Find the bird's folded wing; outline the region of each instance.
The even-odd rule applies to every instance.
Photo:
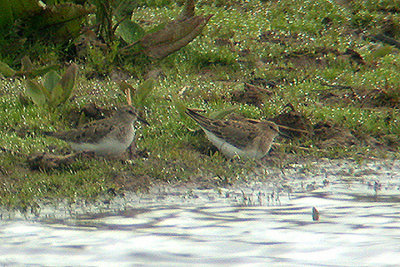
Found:
[[[79,128],[64,132],[56,133],[52,136],[68,141],[78,143],[95,143],[104,137],[111,132],[115,125],[111,124],[107,124],[103,119],[99,121],[95,121],[91,123],[85,125]]]
[[[211,132],[221,139],[223,139],[230,144],[240,149],[244,148],[253,141],[256,136],[257,136],[256,131],[256,127],[253,125],[245,122],[239,121],[215,121],[211,124],[210,124],[207,130]]]

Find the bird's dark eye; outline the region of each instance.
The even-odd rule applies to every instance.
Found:
[[[279,132],[279,129],[273,125],[269,125],[269,127],[271,130]]]
[[[131,110],[129,110],[128,113],[133,114],[135,113]]]

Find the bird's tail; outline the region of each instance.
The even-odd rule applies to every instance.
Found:
[[[186,114],[202,126],[204,127],[205,126],[209,124],[210,119],[205,117],[193,110],[189,108],[187,108],[185,112]]]
[[[43,135],[48,136],[54,136],[55,134],[55,132],[42,132]]]
[[[63,137],[62,133],[58,132],[49,132],[45,131],[47,132],[42,132],[43,135],[48,136],[54,137],[60,139],[64,140]]]

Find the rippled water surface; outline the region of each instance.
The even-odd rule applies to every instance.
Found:
[[[0,225],[0,264],[21,265],[130,265],[178,266],[199,265],[246,265],[253,266],[278,265],[355,266],[400,265],[400,216],[399,193],[400,161],[372,162],[361,164],[337,161],[324,161],[307,166],[294,166],[283,171],[271,171],[266,181],[226,188],[199,190],[184,188],[158,188],[148,195],[133,195],[118,199],[94,213],[90,212],[78,214],[73,212],[62,216],[52,216],[50,211],[43,209],[46,214],[35,219],[3,219]],[[312,221],[312,207],[317,207],[320,213],[320,221]]]

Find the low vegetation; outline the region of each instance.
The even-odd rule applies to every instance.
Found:
[[[0,125],[2,133],[0,140],[0,205],[24,210],[34,208],[40,203],[62,199],[73,201],[79,198],[96,200],[100,197],[110,198],[127,190],[147,190],[153,183],[194,182],[203,187],[230,185],[240,179],[249,179],[259,170],[258,163],[227,160],[208,142],[192,121],[179,113],[179,104],[206,110],[207,117],[218,111],[227,110],[227,117],[233,112],[249,118],[266,119],[303,131],[285,132],[291,139],[280,138],[264,163],[281,167],[294,162],[317,157],[364,159],[375,158],[397,158],[400,141],[400,45],[400,1],[212,1],[204,0],[197,3],[196,12],[209,20],[201,33],[187,45],[163,58],[157,58],[134,52],[128,56],[121,56],[130,44],[122,46],[109,36],[107,53],[101,52],[102,46],[90,45],[82,58],[77,55],[73,59],[80,69],[72,95],[60,105],[52,106],[53,112],[34,104],[26,92],[29,82],[9,70],[18,69],[17,57],[6,56],[3,51],[0,60],[7,63],[8,76],[0,80]],[[123,160],[83,157],[73,162],[48,169],[38,168],[28,159],[43,152],[64,155],[70,151],[66,143],[44,136],[43,132],[70,128],[111,113],[113,107],[125,104],[124,88],[139,88],[152,76],[152,92],[141,98],[141,111],[151,125],[139,127],[135,159]],[[131,18],[146,33],[156,26],[179,16],[183,6],[171,1],[138,1]],[[35,51],[33,62],[64,65],[59,61],[67,56],[55,46],[31,46],[27,51]]]

